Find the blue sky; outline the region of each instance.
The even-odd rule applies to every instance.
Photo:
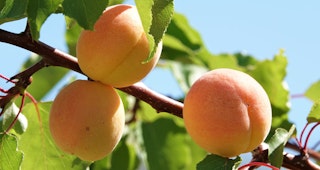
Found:
[[[287,81],[291,94],[298,94],[302,93],[314,82],[320,79],[320,67],[318,66],[320,62],[319,50],[320,44],[320,1],[292,1],[286,0],[278,1],[274,0],[266,1],[253,1],[251,0],[233,1],[228,0],[224,1],[195,1],[175,0],[175,7],[176,11],[186,15],[191,25],[199,31],[206,45],[212,53],[223,53],[245,52],[254,56],[260,59],[269,59],[281,49],[285,49],[285,53],[288,58],[288,64],[286,81]],[[9,77],[15,74],[20,66],[30,53],[22,49],[2,43],[0,43],[1,58],[0,67],[0,73]],[[40,40],[61,50],[66,51],[66,47],[63,40],[64,20],[61,15],[54,15],[50,17],[42,28]],[[173,80],[167,72],[154,71],[148,76],[145,81],[147,85],[159,92],[175,96],[181,94]],[[298,129],[298,133],[306,122],[305,119],[312,105],[310,101],[304,98],[291,99],[292,108],[289,116],[291,121],[297,124]],[[25,19],[14,23],[0,25],[1,29],[17,32],[23,31],[25,23]],[[166,79],[168,83],[159,83],[159,79]],[[3,81],[0,81],[0,86],[5,87]]]

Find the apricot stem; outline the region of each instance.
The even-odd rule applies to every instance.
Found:
[[[304,127],[300,135],[300,144],[302,144],[302,139],[305,131],[309,124],[308,122]]]
[[[319,125],[320,125],[320,122],[317,122],[310,130],[306,138],[306,140],[303,148],[304,150],[307,149],[307,145],[309,141],[309,139],[314,129]]]
[[[278,170],[280,169],[264,162],[251,162],[247,164],[240,167],[239,166],[239,170],[244,170],[246,168],[253,166],[264,166],[272,169],[273,170]]]
[[[21,99],[21,104],[19,108],[19,110],[13,121],[12,121],[6,130],[5,133],[8,133],[12,128],[16,122],[21,112],[24,105],[25,99],[25,95],[23,95]]]

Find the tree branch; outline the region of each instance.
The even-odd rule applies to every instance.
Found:
[[[24,33],[18,34],[13,33],[5,31],[0,29],[0,41],[8,43],[28,50],[38,54],[42,57],[46,65],[51,66],[59,66],[73,70],[82,74],[84,74],[80,69],[76,58],[68,54],[56,49],[49,46],[39,41],[35,41],[31,39],[31,37]],[[179,102],[160,94],[153,91],[148,88],[141,83],[139,83],[128,87],[122,88],[118,88],[121,90],[137,98],[146,102],[159,112],[166,112],[177,116],[182,117],[182,110],[183,104]]]
[[[140,82],[131,86],[123,88],[119,88],[119,90],[123,91],[129,94],[134,96],[139,99],[144,101],[152,106],[158,112],[165,112],[170,113],[181,118],[183,117],[182,114],[183,105],[182,103],[172,99],[168,97],[158,93],[150,89],[142,83]]]

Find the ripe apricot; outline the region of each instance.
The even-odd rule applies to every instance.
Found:
[[[79,64],[82,71],[89,77],[94,80],[116,87],[123,87],[131,85],[143,79],[155,66],[160,57],[162,48],[162,42],[158,44],[158,46],[153,58],[148,63],[142,63],[148,58],[150,51],[149,46],[149,42],[145,33],[136,7],[128,5],[121,4],[106,8],[106,9],[96,23],[95,23],[93,31],[85,30],[82,32],[78,40],[77,47],[77,55]]]
[[[106,156],[113,150],[120,139],[124,128],[125,118],[123,104],[117,92],[110,86],[97,82],[82,80],[77,80],[62,89],[56,97],[51,107],[49,119],[49,126],[51,134],[57,146],[62,150],[68,153],[73,154],[84,160],[91,161],[98,160]]]
[[[206,73],[195,82],[191,87],[185,98],[183,112],[183,116],[186,128],[192,139],[200,146],[208,152],[226,157],[232,157],[247,152],[251,151],[261,143],[263,142],[269,132],[271,125],[272,114],[270,101],[262,86],[254,79],[250,76],[242,72],[230,69],[220,68]]]

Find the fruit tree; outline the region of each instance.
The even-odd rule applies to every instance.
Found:
[[[189,23],[185,16],[175,11],[173,0],[137,0],[127,4],[121,0],[85,0],[81,1],[63,0],[28,0],[2,0],[0,4],[0,43],[13,46],[33,53],[17,73],[0,73],[0,170],[33,169],[48,169],[133,170],[140,169],[161,170],[196,169],[201,170],[224,169],[252,169],[259,168],[278,169],[282,168],[297,169],[320,169],[319,136],[315,147],[310,147],[310,138],[317,135],[314,130],[320,125],[320,111],[319,107],[320,86],[319,82],[314,83],[302,96],[312,100],[313,105],[309,113],[305,114],[306,124],[303,129],[296,129],[295,124],[288,119],[290,92],[285,86],[286,69],[288,60],[282,50],[271,59],[259,60],[252,56],[241,53],[229,54],[212,54],[206,47],[200,35]],[[65,23],[65,43],[69,51],[63,51],[41,40],[43,25],[48,18],[57,14],[63,16]],[[144,80],[155,68],[168,71],[175,79],[183,95],[179,97],[162,94],[144,84]],[[24,30],[17,32],[8,29],[3,29],[1,25],[23,20],[25,24]],[[162,86],[168,84],[162,77],[157,77]],[[46,97],[54,94],[53,99],[48,101]]]

